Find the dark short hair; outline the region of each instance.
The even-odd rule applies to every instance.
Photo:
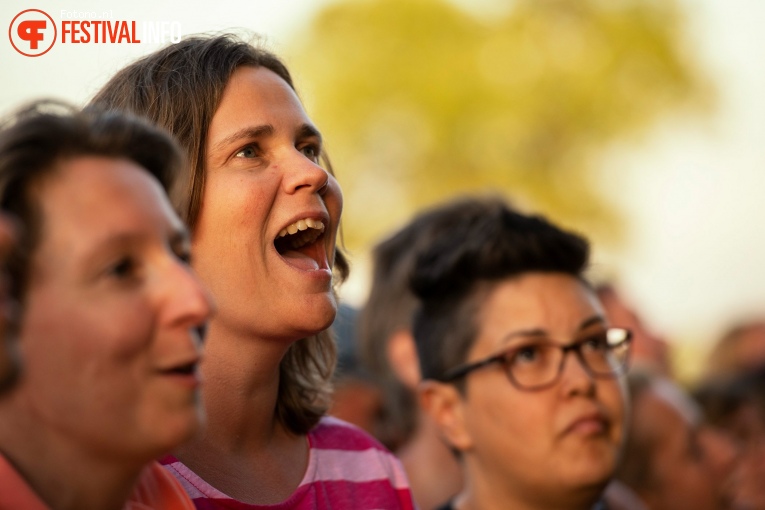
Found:
[[[246,66],[268,69],[280,77],[294,90],[293,80],[286,66],[277,56],[265,49],[245,41],[233,34],[191,36],[148,55],[120,70],[95,96],[89,103],[94,106],[128,111],[144,117],[173,134],[186,152],[189,164],[180,184],[179,194],[174,196],[174,203],[193,232],[201,206],[206,176],[206,141],[209,127],[231,76],[239,67]],[[329,408],[331,392],[330,380],[336,361],[336,348],[328,330],[314,336],[299,340],[290,346],[280,365],[279,395],[276,411],[277,418],[293,433],[306,434]],[[336,248],[334,263],[336,281],[344,281],[349,271],[348,262],[341,250]],[[322,164],[329,172],[333,171],[326,153],[322,152]]]
[[[564,273],[583,280],[582,274],[588,264],[589,244],[583,237],[560,229],[540,216],[526,215],[513,210],[500,198],[465,201],[463,214],[459,215],[454,222],[434,235],[428,247],[417,256],[410,282],[412,291],[422,302],[415,316],[413,332],[416,340],[423,378],[439,379],[450,369],[464,362],[477,334],[476,313],[496,284],[503,280],[531,272]]]
[[[36,102],[21,109],[4,121],[0,131],[0,208],[14,215],[21,223],[20,236],[9,261],[9,270],[11,277],[11,295],[22,303],[29,276],[29,260],[40,241],[45,220],[42,216],[38,188],[40,183],[56,175],[62,162],[84,156],[99,156],[132,161],[156,178],[166,191],[170,190],[178,173],[183,165],[183,155],[172,138],[161,130],[135,117],[114,112],[80,112],[65,103],[47,100]]]

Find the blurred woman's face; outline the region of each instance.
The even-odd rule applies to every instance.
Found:
[[[336,313],[336,305],[331,286],[336,237],[342,206],[342,194],[335,178],[318,165],[322,148],[321,136],[308,117],[293,90],[278,76],[266,68],[240,67],[231,76],[210,126],[206,144],[206,182],[200,214],[194,233],[194,267],[215,295],[219,311],[211,327],[240,334],[288,340],[294,340],[317,333],[330,325]]]
[[[582,489],[604,486],[614,472],[622,444],[625,407],[624,386],[618,379],[595,379],[585,370],[576,354],[569,352],[559,379],[551,388],[535,391],[522,391],[511,384],[502,365],[494,364],[467,374],[463,405],[464,436],[459,448],[464,453],[469,478],[480,484],[494,484],[528,500],[538,500],[549,505]],[[467,357],[468,362],[480,360],[512,347],[519,347],[544,338],[564,346],[592,336],[606,328],[604,314],[593,292],[572,276],[552,273],[528,273],[499,283],[491,292],[477,315],[478,335]]]
[[[14,229],[9,219],[4,215],[0,214],[0,393],[6,391],[15,383],[19,370],[16,338],[13,338],[14,325],[17,319],[15,307],[9,295],[9,287],[8,278],[4,271],[7,257],[16,241]]]
[[[211,314],[211,301],[186,263],[190,248],[189,234],[173,210],[158,181],[131,161],[98,157],[80,157],[66,162],[36,190],[42,214],[40,241],[30,260],[30,277],[24,297],[19,344],[24,365],[23,377],[13,394],[38,420],[41,427],[102,458],[144,463],[189,439],[200,425],[197,367],[201,355],[197,330]]]

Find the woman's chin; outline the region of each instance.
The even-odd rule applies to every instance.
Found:
[[[573,488],[580,488],[583,492],[589,490],[598,495],[608,483],[613,476],[616,467],[614,463],[606,461],[576,466],[571,466],[570,471],[566,479],[567,485]]]
[[[162,424],[162,428],[158,425],[154,428],[157,434],[155,446],[155,453],[152,457],[157,457],[171,452],[199,435],[204,429],[206,418],[201,406],[197,406],[197,408],[192,410],[187,413],[172,417],[168,417],[166,421]]]
[[[296,330],[295,336],[300,338],[315,335],[329,328],[333,323],[337,314],[337,302],[333,295],[324,296],[320,299],[312,299],[310,303],[306,304],[301,307],[302,313],[291,315],[290,325]]]
[[[305,317],[300,323],[295,325],[297,330],[301,333],[295,336],[306,337],[315,335],[329,328],[333,324],[336,314],[336,309],[333,308],[332,310],[322,314],[317,313],[312,317]]]

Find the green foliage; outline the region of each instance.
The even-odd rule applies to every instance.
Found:
[[[461,193],[487,190],[507,194],[563,223],[593,234],[599,240],[618,240],[617,218],[592,181],[592,171],[604,149],[614,142],[643,132],[663,113],[681,104],[703,105],[709,92],[683,50],[681,18],[674,2],[664,0],[517,0],[507,13],[482,19],[440,0],[349,0],[326,7],[311,23],[292,47],[290,62],[310,114],[323,131],[346,198],[345,239],[351,249],[365,246],[402,222],[421,207]]]

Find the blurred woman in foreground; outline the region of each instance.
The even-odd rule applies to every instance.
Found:
[[[188,265],[190,242],[188,231],[173,210],[166,193],[182,163],[181,153],[169,136],[143,122],[114,114],[82,114],[43,102],[23,112],[0,132],[0,206],[18,219],[21,233],[10,258],[11,294],[21,305],[18,344],[24,371],[16,386],[0,398],[0,508],[34,510],[47,508],[87,510],[134,509],[177,510],[193,508],[182,487],[153,460],[188,440],[200,427],[199,380],[196,368],[201,356],[200,332],[211,311],[211,301]]]

